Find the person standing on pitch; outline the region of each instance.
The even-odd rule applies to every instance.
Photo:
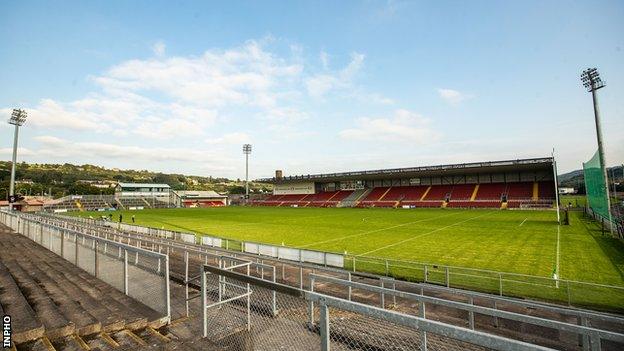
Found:
[[[135,223],[135,215],[132,215],[131,220],[132,218],[132,223]]]
[[[123,222],[122,221],[122,214],[119,214],[119,223]]]

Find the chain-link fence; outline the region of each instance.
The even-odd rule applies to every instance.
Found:
[[[204,334],[224,349],[250,350],[454,350],[549,350],[547,348],[434,321],[389,310],[278,284],[231,270],[203,265],[201,286]],[[266,313],[272,291],[277,293],[277,314]]]
[[[167,255],[135,247],[66,228],[38,222],[25,216],[0,211],[0,221],[15,231],[27,237],[92,275],[107,283],[154,310],[162,316],[161,320],[164,324],[170,320],[169,272],[169,260]]]

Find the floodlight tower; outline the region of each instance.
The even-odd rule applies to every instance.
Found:
[[[593,104],[595,120],[597,138],[599,158],[601,165],[602,171],[605,181],[605,189],[607,197],[607,203],[610,225],[611,223],[611,204],[609,190],[608,179],[605,160],[599,112],[599,109],[596,92],[599,89],[604,87],[605,83],[602,81],[596,68],[588,68],[581,73],[581,80],[585,88],[592,93]]]
[[[12,164],[10,184],[9,196],[14,196],[15,184],[16,163],[17,153],[18,139],[19,127],[23,125],[26,119],[27,115],[26,111],[21,109],[13,109],[10,119],[8,121],[9,124],[13,124],[15,126],[14,137],[14,141],[12,159]],[[13,210],[13,203],[9,201],[9,210]]]
[[[252,149],[252,145],[250,144],[244,144],[243,147],[243,152],[245,155],[246,161],[246,165],[245,186],[245,197],[246,203],[249,198],[249,191],[248,170],[248,166],[249,154],[251,154]]]

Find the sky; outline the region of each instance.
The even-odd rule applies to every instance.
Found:
[[[554,148],[560,173],[581,168],[597,149],[591,96],[582,86],[578,75],[587,67],[597,67],[607,86],[598,91],[607,164],[623,164],[624,160],[624,1],[289,1],[0,1],[0,7],[0,118],[8,118],[13,107],[27,109],[29,119],[20,130],[18,161],[45,163],[87,163],[122,169],[144,169],[193,175],[244,178],[245,161],[241,145],[247,143],[254,145],[250,160],[250,178],[271,177],[277,168],[290,175],[514,159],[550,156]],[[0,159],[11,159],[13,126],[0,122]]]

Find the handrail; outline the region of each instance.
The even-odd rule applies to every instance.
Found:
[[[313,279],[318,279],[355,288],[399,297],[442,306],[455,308],[470,312],[482,314],[494,317],[498,317],[531,324],[589,336],[597,335],[602,339],[624,343],[624,334],[563,322],[501,310],[454,301],[407,292],[380,287],[316,274],[312,274]]]

